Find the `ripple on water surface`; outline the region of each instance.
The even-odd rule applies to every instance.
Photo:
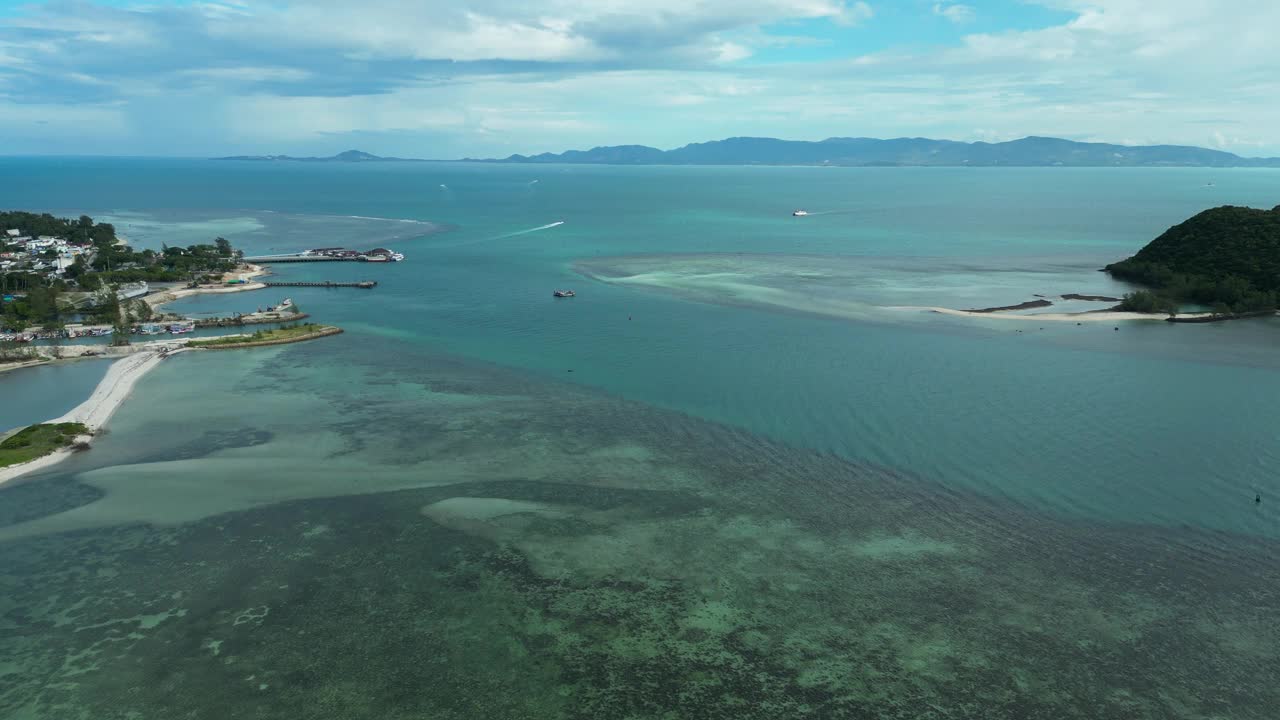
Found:
[[[37,718],[190,717],[339,718],[875,717],[880,718],[1269,718],[1280,699],[1278,572],[1274,542],[1218,533],[1056,519],[889,469],[789,447],[747,432],[350,333],[318,349],[302,345],[234,356],[177,356],[93,451],[102,466],[77,476],[0,490],[0,507],[27,510],[0,516],[0,650],[8,682],[0,684],[0,715]],[[205,402],[207,423],[177,425],[175,403]],[[201,388],[164,381],[166,371],[207,380]],[[378,366],[357,361],[377,351]]]

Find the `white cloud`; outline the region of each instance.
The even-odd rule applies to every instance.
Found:
[[[861,1],[845,4],[835,17],[839,22],[845,25],[857,25],[866,22],[874,17],[874,10],[868,3]]]
[[[976,16],[975,10],[970,6],[962,4],[950,4],[938,3],[933,6],[934,14],[945,18],[956,24],[965,24],[973,21]]]
[[[818,138],[830,135],[914,135],[1001,140],[1035,134],[1091,139],[1212,145],[1249,154],[1280,154],[1280,47],[1269,35],[1280,23],[1280,2],[1235,0],[1229,13],[1208,0],[1041,0],[1070,19],[1038,30],[973,33],[949,47],[894,46],[869,51],[856,41],[830,42],[821,51],[833,60],[807,61],[806,39],[779,34],[818,22],[865,25],[841,37],[870,37],[879,22],[871,5],[843,0],[655,0],[638,7],[633,0],[429,0],[413,4],[393,0],[219,1],[192,6],[157,5],[131,10],[85,3],[44,5],[0,21],[0,90],[10,101],[0,112],[0,134],[12,148],[63,149],[54,138],[78,145],[67,152],[270,152],[344,149],[350,137],[388,154],[442,157],[536,151],[635,142],[667,147],[734,134]],[[955,21],[971,6],[931,0],[919,6]],[[190,148],[191,138],[207,138],[208,147]]]
[[[275,67],[231,66],[233,67],[218,67],[182,70],[177,74],[187,78],[218,81],[225,80],[244,82],[280,82],[285,83],[305,81],[313,76],[311,72],[297,68]]]
[[[253,37],[264,41],[285,38],[288,43],[332,48],[355,57],[372,58],[593,62],[649,58],[659,55],[725,61],[725,47],[717,35],[795,19],[826,19],[845,24],[860,24],[873,16],[873,9],[863,0],[707,0],[691,3],[684,0],[650,0],[641,8],[621,0],[551,0],[537,4],[515,0],[483,0],[464,4],[443,0],[407,4],[396,0],[370,0],[357,4],[336,0],[313,0],[267,7],[250,14],[240,12],[209,15],[210,32],[223,37]]]

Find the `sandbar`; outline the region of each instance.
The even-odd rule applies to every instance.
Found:
[[[1148,321],[1165,321],[1168,316],[1164,314],[1152,314],[1122,311],[1092,311],[1076,313],[1032,313],[980,312],[939,307],[913,306],[886,306],[886,310],[928,312],[952,316],[990,319],[1059,322],[1110,322],[1143,320]],[[1187,317],[1197,317],[1202,314],[1183,314]]]
[[[129,355],[113,363],[88,399],[61,417],[44,421],[48,423],[78,422],[84,424],[92,431],[96,431],[105,425],[109,419],[124,401],[142,377],[167,357],[185,349],[172,343],[167,343],[160,347],[152,346]],[[70,448],[64,448],[28,462],[0,469],[0,484],[30,473],[47,468],[69,457],[75,451]],[[77,444],[90,442],[92,436],[82,436],[75,439]]]

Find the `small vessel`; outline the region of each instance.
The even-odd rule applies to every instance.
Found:
[[[553,296],[559,298],[564,298],[575,297],[576,293],[572,290],[562,290],[558,289],[553,291]]]
[[[805,210],[796,210],[791,214],[795,217],[800,217],[807,216],[809,213]]]

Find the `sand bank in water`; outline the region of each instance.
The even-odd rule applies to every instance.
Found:
[[[141,378],[169,355],[183,350],[181,348],[173,351],[145,351],[130,355],[115,362],[87,400],[61,417],[45,421],[49,423],[79,422],[87,425],[92,432],[101,429],[125,400]],[[45,469],[67,458],[74,451],[68,447],[31,461],[0,469],[0,485],[26,474]],[[89,436],[83,436],[76,441],[89,442]]]
[[[1164,314],[1153,314],[1119,311],[1094,311],[1078,313],[1031,313],[979,312],[938,307],[897,306],[884,308],[888,310],[928,312],[953,316],[974,318],[1058,322],[1112,322],[1142,320],[1147,321],[1165,321],[1168,316]],[[1210,314],[1183,313],[1178,316],[1189,318],[1205,316]]]

